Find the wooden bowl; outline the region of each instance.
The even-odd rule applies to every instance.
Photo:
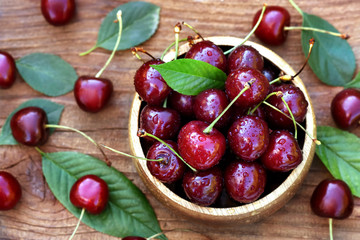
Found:
[[[195,220],[205,223],[214,223],[223,225],[227,225],[233,223],[248,223],[257,221],[275,212],[288,202],[292,198],[304,179],[311,165],[315,150],[315,144],[309,136],[305,135],[302,149],[303,153],[303,160],[301,164],[289,174],[283,182],[274,190],[252,203],[239,206],[226,208],[204,207],[196,205],[177,195],[150,173],[144,160],[135,159],[134,163],[139,174],[145,184],[155,197],[166,206],[176,212]],[[133,155],[141,157],[145,156],[137,134],[139,126],[139,118],[141,103],[139,96],[135,94],[130,114],[129,125],[129,135],[130,147]],[[264,46],[248,41],[247,40],[246,45],[250,45],[258,50],[262,56],[271,62],[286,74],[295,75],[294,70],[279,56]],[[308,93],[303,83],[298,76],[292,82],[302,90],[309,104],[305,122],[307,132],[316,138],[316,126],[314,110]],[[210,37],[209,40],[220,46],[235,46],[241,43],[242,39],[233,37]],[[184,44],[179,49],[179,55],[183,54],[189,50],[189,44]],[[164,59],[166,62],[174,59],[175,52],[170,52]]]

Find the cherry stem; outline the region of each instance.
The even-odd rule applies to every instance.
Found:
[[[165,159],[162,158],[156,159],[149,159],[141,157],[134,156],[123,152],[117,150],[102,144],[101,144],[103,147],[109,150],[124,156],[137,159],[148,161],[159,161],[159,162]]]
[[[266,2],[265,4],[264,2],[263,7],[261,13],[257,22],[255,25],[245,38],[244,38],[242,42],[236,46],[233,47],[225,52],[223,53],[226,55],[228,54],[238,47],[244,44],[253,34],[256,30],[260,24],[261,20],[262,21],[265,10],[267,6]]]
[[[70,240],[72,240],[76,233],[80,225],[80,224],[85,212],[85,208],[82,208],[81,213],[76,226],[72,234],[69,239]]]
[[[175,155],[189,167],[192,171],[197,172],[197,170],[187,163],[173,148],[161,139],[157,137],[156,136],[146,132],[145,130],[141,129],[139,129],[138,134],[139,137],[145,137],[147,136],[152,138],[160,142],[170,149]]]
[[[118,47],[121,39],[122,31],[122,12],[123,11],[119,10],[116,15],[119,23],[119,30],[117,39],[113,50],[110,56],[107,61],[103,67],[95,76],[97,78],[101,77],[100,76],[110,63],[113,58]]]
[[[248,114],[249,115],[253,115],[257,108],[264,102],[269,98],[274,95],[278,96],[282,96],[282,92],[280,91],[276,92],[273,92],[267,95],[263,101],[262,101],[257,105],[250,111],[249,109]]]
[[[195,32],[195,34],[197,34],[204,42],[204,39],[200,33],[194,28],[192,26],[185,22],[182,22],[182,24],[186,26],[191,29],[191,30]]]
[[[110,166],[112,164],[110,160],[109,160],[104,152],[97,142],[93,140],[93,139],[83,132],[74,128],[65,126],[51,124],[47,124],[46,123],[45,128],[54,128],[70,130],[78,133],[87,139],[95,145],[100,151],[104,157],[104,159],[107,165]]]
[[[297,126],[296,121],[290,108],[288,104],[282,96],[281,99],[288,110],[294,125],[294,129],[295,133],[294,134],[294,138],[297,139]]]
[[[156,58],[153,56],[145,50],[143,48],[137,47],[133,47],[132,49],[131,47],[132,54],[140,60],[143,61],[141,57],[139,56],[138,52],[139,52],[143,53],[147,55],[154,60]]]
[[[208,127],[203,130],[203,133],[208,134],[209,134],[211,130],[212,130],[214,126],[220,119],[225,113],[234,103],[241,95],[251,87],[251,85],[250,81],[246,83],[243,89],[240,92],[228,105],[219,115]]]
[[[160,58],[162,61],[168,51],[176,44],[176,41],[175,41],[169,45],[164,51],[161,56]],[[179,42],[184,42],[188,40],[187,38],[182,38],[184,39],[179,39]]]
[[[331,218],[329,218],[329,232],[330,240],[333,240],[333,226],[332,228],[333,223],[332,225],[333,219]]]
[[[329,31],[321,29],[311,27],[299,26],[285,26],[284,29],[286,31],[294,30],[298,30],[311,31],[318,32],[334,36],[339,37],[346,40],[347,39],[348,39],[351,37],[347,34],[345,34],[334,32]]]
[[[90,53],[95,50],[95,49],[99,46],[95,45],[93,47],[86,51],[79,54],[79,56],[84,56]]]
[[[174,28],[175,38],[175,53],[174,60],[176,60],[178,56],[179,48],[179,36],[181,29],[181,24],[179,23],[177,23]]]
[[[321,142],[318,140],[314,138],[313,137],[302,125],[297,122],[296,121],[297,126],[301,128],[313,141],[317,145],[321,145]],[[288,118],[291,119],[291,117],[286,114],[279,109],[269,103],[265,101],[263,103],[268,106],[282,114]]]
[[[303,12],[293,0],[289,0],[290,4],[303,16]]]

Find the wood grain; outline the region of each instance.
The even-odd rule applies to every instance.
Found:
[[[10,52],[16,59],[34,52],[43,52],[57,54],[73,65],[79,75],[94,75],[107,59],[109,52],[101,49],[81,58],[77,54],[90,48],[95,43],[100,22],[110,10],[127,1],[105,0],[101,1],[85,0],[77,0],[77,14],[70,24],[62,27],[53,27],[46,23],[41,14],[40,1],[30,0],[0,0],[0,49]],[[170,211],[154,198],[143,184],[130,159],[107,152],[114,166],[132,180],[146,195],[154,208],[163,231],[175,229],[190,229],[195,232],[175,231],[167,233],[169,239],[282,239],[328,239],[328,228],[327,221],[312,214],[309,204],[309,199],[314,188],[320,181],[331,176],[316,156],[305,181],[292,200],[276,213],[255,224],[247,225],[242,224],[230,230],[207,225],[196,224]],[[68,239],[78,220],[56,200],[45,183],[41,169],[41,157],[34,149],[22,146],[0,146],[0,169],[4,169],[14,174],[19,180],[23,189],[23,197],[14,210],[0,212],[0,239]],[[155,35],[141,46],[156,56],[160,56],[165,47],[173,41],[173,27],[177,21],[186,21],[195,27],[205,36],[225,35],[243,37],[249,32],[253,15],[262,5],[263,1],[213,0],[166,0],[150,0],[161,7],[161,22]],[[50,99],[66,106],[60,124],[77,128],[87,133],[97,141],[125,152],[130,152],[127,134],[129,112],[134,92],[133,75],[141,63],[134,58],[129,50],[117,53],[113,62],[102,76],[113,80],[115,91],[110,103],[105,110],[97,114],[90,114],[81,111],[76,104],[72,93]],[[351,35],[349,42],[355,53],[357,63],[360,59],[360,33],[358,29],[360,22],[360,0],[315,0],[311,1],[297,0],[298,5],[306,12],[318,15],[332,23],[336,28]],[[326,125],[335,126],[330,114],[330,101],[341,88],[328,86],[322,84],[307,66],[301,76],[313,101],[318,125]],[[18,75],[15,84],[9,90],[0,90],[0,127],[4,124],[7,117],[19,104],[35,97],[47,98],[30,88]],[[75,133],[64,131],[56,131],[47,144],[42,147],[43,151],[51,152],[68,150],[81,152],[101,158],[99,152],[89,143]],[[300,42],[300,32],[292,31],[284,45],[270,48],[281,56],[295,69],[301,66],[305,58],[302,53]],[[360,239],[360,200],[356,198],[354,211],[350,218],[340,221],[334,221],[334,239]],[[97,232],[82,223],[75,239],[116,239],[116,238]],[[292,25],[301,25],[302,18],[290,5],[287,0],[274,0],[266,2],[270,5],[281,5],[288,9],[292,17]],[[184,29],[184,35],[193,33]],[[360,136],[359,127],[354,133]],[[253,36],[252,41],[259,41]]]

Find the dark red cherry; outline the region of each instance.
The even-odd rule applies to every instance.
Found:
[[[15,62],[13,58],[9,53],[2,51],[0,51],[0,88],[4,89],[9,88],[12,86],[15,80],[15,75],[16,69]]]
[[[203,132],[208,126],[208,124],[204,122],[200,121],[191,121],[182,127],[178,135],[178,144],[179,152],[185,161],[193,167],[198,170],[205,170],[210,168],[216,165],[220,160],[224,154],[226,149],[226,141],[224,135],[214,128],[207,134]]]
[[[339,128],[346,130],[350,130],[360,125],[360,91],[356,89],[348,88],[350,89],[345,89],[341,91],[336,95],[332,101],[331,106],[331,110],[332,116],[335,122]]]
[[[185,166],[184,162],[175,155],[173,151],[172,151],[164,144],[160,142],[155,142],[150,148],[147,153],[147,159],[164,159],[161,161],[147,161],[147,166],[151,174],[164,183],[172,183],[181,179],[185,171]],[[178,153],[178,148],[176,143],[169,140],[164,141],[172,148]]]
[[[265,152],[267,147],[269,143],[269,130],[266,122],[262,119],[258,117],[247,115],[249,116],[244,116],[234,121],[234,122],[229,129],[227,137],[230,148],[237,156],[246,161],[253,161],[257,159]]]
[[[343,219],[349,217],[353,211],[354,205],[353,197],[351,191],[346,183],[341,180],[330,179],[326,179],[319,183],[319,184],[315,189],[312,195],[310,203],[312,209],[315,214],[322,217],[339,219]]]
[[[15,140],[20,143],[29,146],[36,146],[44,144],[48,138],[49,132],[48,128],[45,128],[45,126],[48,122],[46,113],[43,109],[36,107],[28,107],[21,109],[15,113],[12,117],[10,121],[10,127],[12,131],[12,134]]]
[[[167,102],[169,107],[175,109],[178,113],[179,111],[180,115],[185,117],[190,118],[194,117],[194,113],[193,109],[194,101],[195,96],[187,95],[182,94],[175,91],[173,91],[169,94],[168,98],[168,102]]]
[[[288,32],[284,30],[284,27],[290,25],[290,15],[288,11],[284,8],[279,6],[268,6],[265,11],[262,19],[258,27],[255,32],[256,37],[257,37],[262,41],[267,44],[274,45],[280,45],[286,40]],[[261,13],[260,9],[255,15],[253,21],[253,27],[257,22]]]
[[[302,158],[302,153],[298,143],[291,133],[285,130],[277,130],[270,134],[269,144],[265,153],[261,157],[261,161],[264,167],[272,171],[278,171],[285,172],[293,169],[299,165],[302,161],[303,157]]]
[[[95,175],[85,175],[77,180],[72,187],[70,193],[70,200],[73,205],[80,208],[85,208],[89,213],[94,214],[100,214],[104,210],[107,205],[109,196],[109,192],[107,183],[102,179]]]
[[[245,67],[254,68],[260,71],[262,71],[262,70],[264,66],[264,61],[263,57],[256,49],[251,46],[243,45],[241,45],[232,51],[228,57],[227,68],[229,73],[241,67]]]
[[[104,107],[109,101],[113,91],[113,85],[111,81],[107,79],[87,76],[81,76],[76,80],[74,88],[74,95],[77,103],[80,108],[85,111],[94,113],[98,112],[104,108]]]
[[[281,84],[277,86],[274,86],[272,92],[282,92],[282,96],[290,108],[295,119],[298,123],[302,123],[306,117],[308,103],[303,93],[299,88],[294,85],[290,84]],[[293,121],[279,112],[275,110],[268,106],[266,106],[265,109],[267,122],[271,128],[282,129],[293,129],[294,127]],[[273,106],[279,109],[288,116],[291,116],[286,106],[282,100],[280,96],[274,95],[267,99],[267,102]]]
[[[51,24],[56,26],[63,25],[69,22],[74,15],[75,13],[75,0],[41,0],[41,10],[43,15],[47,22]]]
[[[266,171],[261,165],[256,162],[246,162],[237,160],[230,163],[227,167],[225,171],[224,176],[225,187],[227,191],[231,198],[241,203],[249,203],[254,201],[258,199],[264,191],[266,183]]]
[[[129,236],[122,238],[122,240],[146,240],[146,238],[135,236]]]
[[[252,68],[242,67],[233,71],[229,74],[225,83],[225,89],[230,101],[231,101],[238,95],[248,82],[251,84],[251,87],[246,91],[235,101],[234,105],[241,108],[246,109],[250,107],[254,106],[264,100],[267,95],[269,91],[269,82],[263,74],[259,71]]]
[[[15,206],[19,201],[21,199],[22,193],[21,187],[19,183],[15,177],[11,174],[7,172],[3,171],[0,171],[0,210],[9,210],[15,207]]]
[[[267,78],[270,83],[271,81],[276,79],[277,77],[276,73],[272,68],[268,67],[264,67],[262,70],[263,75]]]
[[[229,105],[229,101],[224,91],[217,89],[209,89],[200,93],[195,97],[193,109],[195,114],[196,119],[209,123],[212,123],[225,109]],[[223,116],[216,122],[215,127],[218,128],[222,128],[228,125],[231,115],[232,115],[230,109],[225,112]]]
[[[142,109],[140,116],[140,128],[151,134],[164,140],[170,139],[174,139],[179,130],[181,125],[181,118],[178,112],[172,109],[155,106],[151,106],[147,105]],[[149,138],[145,138],[153,142],[154,140]]]
[[[134,83],[136,91],[142,99],[150,105],[158,106],[162,104],[167,97],[171,90],[167,84],[158,71],[149,66],[152,65],[159,65],[165,63],[159,59],[154,59],[149,61],[148,61],[141,66],[136,72],[134,78]]]
[[[196,172],[190,171],[185,172],[183,180],[183,187],[186,194],[190,201],[199,205],[204,206],[208,206],[214,203],[219,197],[222,191],[223,187],[223,178],[221,170],[217,167],[213,167],[204,171],[200,171]]]
[[[211,41],[204,40],[197,43],[193,45],[192,46],[186,54],[184,58],[188,58],[206,62],[220,69],[225,72],[226,71],[227,63],[226,57],[221,49]]]

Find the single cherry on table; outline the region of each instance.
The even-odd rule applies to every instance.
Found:
[[[4,51],[0,51],[0,88],[5,89],[10,88],[13,84],[15,80],[16,72],[16,67],[15,62],[12,56],[8,53]]]
[[[75,13],[75,0],[41,0],[41,8],[42,14],[48,23],[49,23],[55,26],[65,25],[67,23],[72,19]]]
[[[14,208],[21,198],[22,194],[21,186],[20,185],[18,181],[13,175],[9,173],[4,171],[0,171],[0,210],[9,210],[13,208]]]

